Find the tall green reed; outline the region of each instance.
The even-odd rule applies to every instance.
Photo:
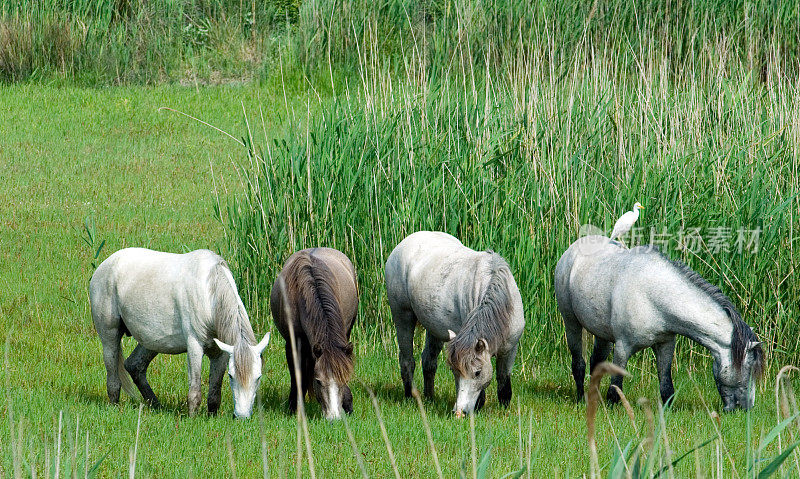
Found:
[[[158,0],[152,1],[130,0],[101,1],[95,0],[24,0],[17,2],[0,2],[0,82],[61,79],[91,86],[123,83],[150,84],[177,81],[190,84],[253,80],[262,76],[278,43],[274,33],[285,29],[287,2],[261,2],[230,0]]]
[[[341,11],[325,10],[325,3],[300,7],[300,30],[313,19],[320,30],[309,37],[320,44],[304,47],[332,71],[347,61],[357,65],[354,82],[330,82],[331,96],[309,96],[307,113],[286,112],[283,132],[269,136],[252,118],[245,140],[248,161],[243,164],[243,190],[217,213],[230,228],[230,249],[249,307],[263,313],[271,284],[282,262],[296,249],[321,245],[339,248],[352,258],[360,275],[361,313],[355,335],[391,344],[394,336],[383,289],[383,263],[391,250],[406,234],[423,229],[447,231],[475,249],[493,249],[508,259],[524,297],[527,325],[524,355],[534,350],[536,358],[560,357],[562,329],[552,293],[552,270],[561,253],[577,236],[581,224],[592,223],[606,229],[637,200],[647,205],[640,242],[668,237],[662,248],[670,257],[684,260],[731,296],[780,362],[799,357],[788,339],[798,335],[796,310],[800,292],[792,277],[796,263],[798,160],[800,102],[791,76],[797,61],[788,47],[797,39],[782,29],[781,16],[768,20],[759,10],[695,5],[663,24],[649,18],[662,10],[655,2],[638,11],[614,2],[589,10],[562,11],[553,5],[527,9],[519,2],[446,2],[423,4],[390,2],[382,9],[344,1]],[[735,239],[739,230],[758,231],[758,251],[740,251]],[[679,234],[698,227],[705,238],[692,250],[677,249]],[[749,50],[752,34],[766,35],[773,43]],[[702,19],[716,13],[723,28],[712,32]],[[727,235],[727,245],[715,246],[709,235]],[[682,357],[702,351],[682,346]],[[388,41],[403,43],[396,51]]]

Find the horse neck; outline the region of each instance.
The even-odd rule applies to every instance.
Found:
[[[243,341],[247,344],[253,345],[256,344],[255,337],[249,319],[241,300],[237,295],[235,302],[229,306],[228,310],[221,314],[217,314],[215,319],[217,334],[220,340],[230,345],[235,345]]]
[[[721,306],[709,296],[691,285],[682,284],[681,290],[672,292],[669,296],[682,298],[679,304],[674,304],[669,312],[675,320],[671,328],[674,333],[687,337],[708,349],[714,359],[720,359],[730,352],[733,329],[733,322]]]
[[[224,342],[230,345],[235,345],[241,341],[245,341],[252,345],[256,344],[254,334],[246,311],[236,288],[232,275],[225,262],[218,262],[213,268],[210,276],[212,296],[214,297],[214,303],[212,315],[217,337]]]
[[[483,339],[487,341],[490,353],[494,355],[500,347],[500,344],[512,323],[514,303],[508,282],[507,273],[498,271],[485,282],[472,290],[467,299],[468,307],[467,321],[463,324],[457,335],[469,340],[468,344],[471,348],[478,339]],[[498,288],[503,290],[501,294],[489,298],[489,288]]]

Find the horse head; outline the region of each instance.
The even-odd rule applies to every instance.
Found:
[[[312,352],[315,359],[313,388],[314,394],[320,405],[324,416],[329,420],[336,420],[341,418],[341,412],[352,413],[352,395],[347,383],[353,373],[353,362],[352,358],[353,350],[352,344],[348,343],[342,348],[335,347],[325,351],[318,345],[313,347]]]
[[[740,362],[733,353],[730,358],[715,358],[713,365],[713,373],[717,387],[723,403],[723,410],[727,412],[732,411],[739,407],[745,410],[750,409],[755,404],[755,382],[760,376],[763,370],[763,350],[759,341],[747,341]]]
[[[251,414],[260,382],[262,365],[261,354],[269,342],[271,333],[267,333],[257,345],[251,345],[241,339],[234,347],[214,338],[214,341],[218,348],[229,355],[228,366],[228,373],[234,401],[234,417],[238,419],[249,418]]]
[[[471,347],[458,350],[451,349],[448,359],[455,375],[458,379],[458,388],[455,406],[453,410],[458,418],[465,414],[469,414],[478,409],[483,405],[478,403],[482,393],[491,382],[493,374],[491,359],[487,341],[483,338],[478,338]],[[457,336],[452,330],[448,330],[451,341]]]

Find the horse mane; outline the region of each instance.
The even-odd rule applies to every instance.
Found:
[[[247,384],[252,370],[252,354],[249,349],[256,341],[247,313],[235,287],[230,269],[225,261],[220,258],[213,268],[210,277],[210,283],[213,301],[213,319],[217,337],[224,342],[234,347],[233,357],[236,377],[242,383]]]
[[[460,330],[448,345],[448,362],[462,375],[469,373],[469,364],[472,359],[475,345],[480,338],[485,339],[488,344],[490,351],[496,351],[500,343],[508,334],[513,304],[508,289],[508,279],[512,277],[510,269],[506,261],[499,255],[488,249],[489,281],[478,303],[469,313]]]
[[[352,344],[349,342],[333,284],[334,276],[330,268],[312,252],[308,254],[299,255],[290,265],[286,273],[288,289],[295,294],[299,320],[312,348],[316,363],[316,368],[329,372],[334,380],[341,384],[348,382],[353,372]]]
[[[665,256],[658,248],[654,248],[657,253],[668,262],[687,280],[722,308],[733,324],[733,330],[731,343],[733,364],[736,370],[740,370],[744,362],[747,352],[747,348],[750,342],[758,342],[757,336],[750,326],[743,320],[738,310],[728,296],[723,293],[720,288],[708,281],[680,260],[673,260]],[[758,378],[762,375],[764,367],[764,356],[762,346],[759,344],[752,349],[753,355],[753,375]]]

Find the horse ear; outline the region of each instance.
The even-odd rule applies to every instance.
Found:
[[[484,352],[487,349],[488,345],[485,339],[481,338],[476,342],[475,349],[476,354],[480,354]]]
[[[214,341],[219,349],[229,354],[233,354],[234,349],[233,346],[231,346],[221,341],[214,337]]]
[[[348,356],[352,356],[353,352],[353,344],[349,342],[345,348],[345,351]]]
[[[264,337],[255,347],[255,349],[256,353],[260,355],[264,350],[268,344],[270,340],[271,334],[270,332],[267,332]]]
[[[322,354],[322,347],[318,344],[317,344],[312,347],[312,351],[313,355],[315,358],[319,358]]]
[[[449,340],[451,340],[455,339],[456,335],[456,333],[449,329],[448,328]]]
[[[747,351],[749,351],[761,345],[761,342],[759,341],[750,341],[747,346]]]

